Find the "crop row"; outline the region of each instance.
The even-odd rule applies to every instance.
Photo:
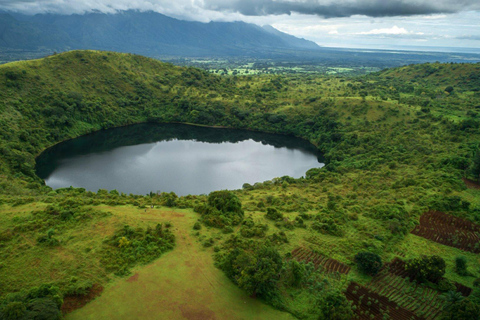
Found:
[[[386,297],[400,306],[425,319],[436,319],[442,309],[442,302],[439,297],[439,292],[433,289],[411,282],[407,279],[390,273],[385,269],[373,279],[369,286],[370,289],[375,292]]]
[[[405,267],[406,263],[402,260],[397,257],[390,262],[389,263],[385,263],[383,268],[382,269],[382,273],[385,269],[388,273],[404,278],[409,278],[409,275]],[[463,285],[459,283],[455,282],[456,290],[458,292],[459,292],[464,296],[469,296],[472,290],[471,288]]]
[[[436,211],[428,211],[421,216],[420,223],[411,233],[439,243],[475,253],[480,253],[480,226],[467,220]]]
[[[355,314],[354,319],[364,320],[381,320],[385,318],[399,320],[411,320],[424,319],[417,316],[412,312],[400,306],[395,302],[382,295],[378,294],[359,284],[354,282],[352,282],[347,289],[345,294],[347,299],[351,301]]]
[[[312,262],[316,269],[321,268],[329,272],[336,272],[344,274],[348,274],[350,270],[350,267],[334,259],[326,257],[320,254],[314,252],[306,248],[300,247],[292,251],[292,258],[298,261],[301,261],[307,263]]]

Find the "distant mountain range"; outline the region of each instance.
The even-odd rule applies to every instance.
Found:
[[[313,42],[298,38],[280,31],[270,26],[261,27],[256,25],[242,22],[215,22],[205,23],[179,20],[154,12],[125,11],[115,14],[91,13],[80,15],[67,15],[45,14],[30,16],[5,12],[0,14],[0,49],[17,50],[45,50],[62,51],[74,49],[94,49],[136,53],[146,55],[205,56],[224,56],[259,55],[285,51],[300,50],[319,50],[319,46]]]

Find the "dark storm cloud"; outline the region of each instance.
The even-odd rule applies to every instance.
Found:
[[[322,0],[289,1],[283,0],[236,0],[230,1],[226,0],[206,0],[203,6],[207,9],[219,11],[230,11],[252,16],[275,15],[296,13],[316,15],[329,18],[338,17],[348,17],[354,15],[364,15],[372,17],[403,16],[419,15],[443,13],[452,13],[467,10],[476,10],[480,9],[480,4],[478,0],[462,0],[458,1],[440,0],[360,0],[356,1],[348,0],[336,0],[338,1]]]
[[[474,0],[177,0],[173,2],[166,0],[0,0],[0,9],[31,13],[47,12],[68,13],[80,13],[95,10],[111,13],[120,10],[136,9],[141,10],[149,10],[178,13],[180,15],[185,12],[196,13],[201,16],[207,12],[230,13],[237,13],[249,16],[258,16],[277,15],[297,13],[331,18],[336,17],[348,17],[354,15],[363,15],[373,17],[404,16],[420,15],[442,13],[451,13],[469,10],[480,10],[480,0]]]

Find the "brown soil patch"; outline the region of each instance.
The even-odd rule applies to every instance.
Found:
[[[474,253],[480,253],[480,225],[475,224],[467,220],[436,211],[428,211],[421,216],[420,223],[411,233],[438,243]]]
[[[462,180],[463,180],[467,187],[467,188],[474,189],[480,189],[480,184],[477,182],[466,178],[462,178]]]
[[[133,282],[138,281],[139,275],[140,274],[136,273],[135,274],[127,279],[127,282]]]
[[[393,301],[382,295],[378,294],[359,284],[352,282],[347,289],[345,294],[347,299],[356,307],[354,311],[355,313],[353,319],[370,320],[381,320],[386,318],[390,319],[407,320],[419,320],[423,318],[417,316],[409,310],[403,308]]]
[[[100,296],[104,288],[100,285],[94,284],[86,295],[79,295],[65,296],[63,304],[61,308],[62,314],[66,314],[78,309],[82,308],[84,306],[89,302],[99,296]]]
[[[172,213],[171,216],[174,217],[184,217],[185,215],[184,214],[176,213]]]

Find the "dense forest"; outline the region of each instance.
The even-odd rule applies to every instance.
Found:
[[[480,126],[480,64],[429,63],[384,70],[364,76],[349,77],[308,74],[221,76],[191,67],[179,67],[136,55],[94,51],[74,51],[37,60],[8,63],[0,66],[0,319],[61,318],[60,308],[67,297],[87,294],[93,288],[129,274],[135,266],[148,264],[170,250],[176,250],[176,231],[170,222],[141,224],[133,218],[120,219],[119,211],[154,206],[184,209],[198,217],[190,232],[214,256],[215,264],[231,281],[248,294],[302,319],[478,319],[480,314]],[[253,130],[301,137],[316,146],[325,155],[325,168],[308,170],[303,178],[279,177],[232,191],[216,191],[208,195],[179,197],[172,193],[128,195],[112,190],[86,191],[80,188],[50,189],[35,173],[35,157],[52,145],[94,131],[143,122],[179,123]],[[65,261],[62,251],[72,257]]]

